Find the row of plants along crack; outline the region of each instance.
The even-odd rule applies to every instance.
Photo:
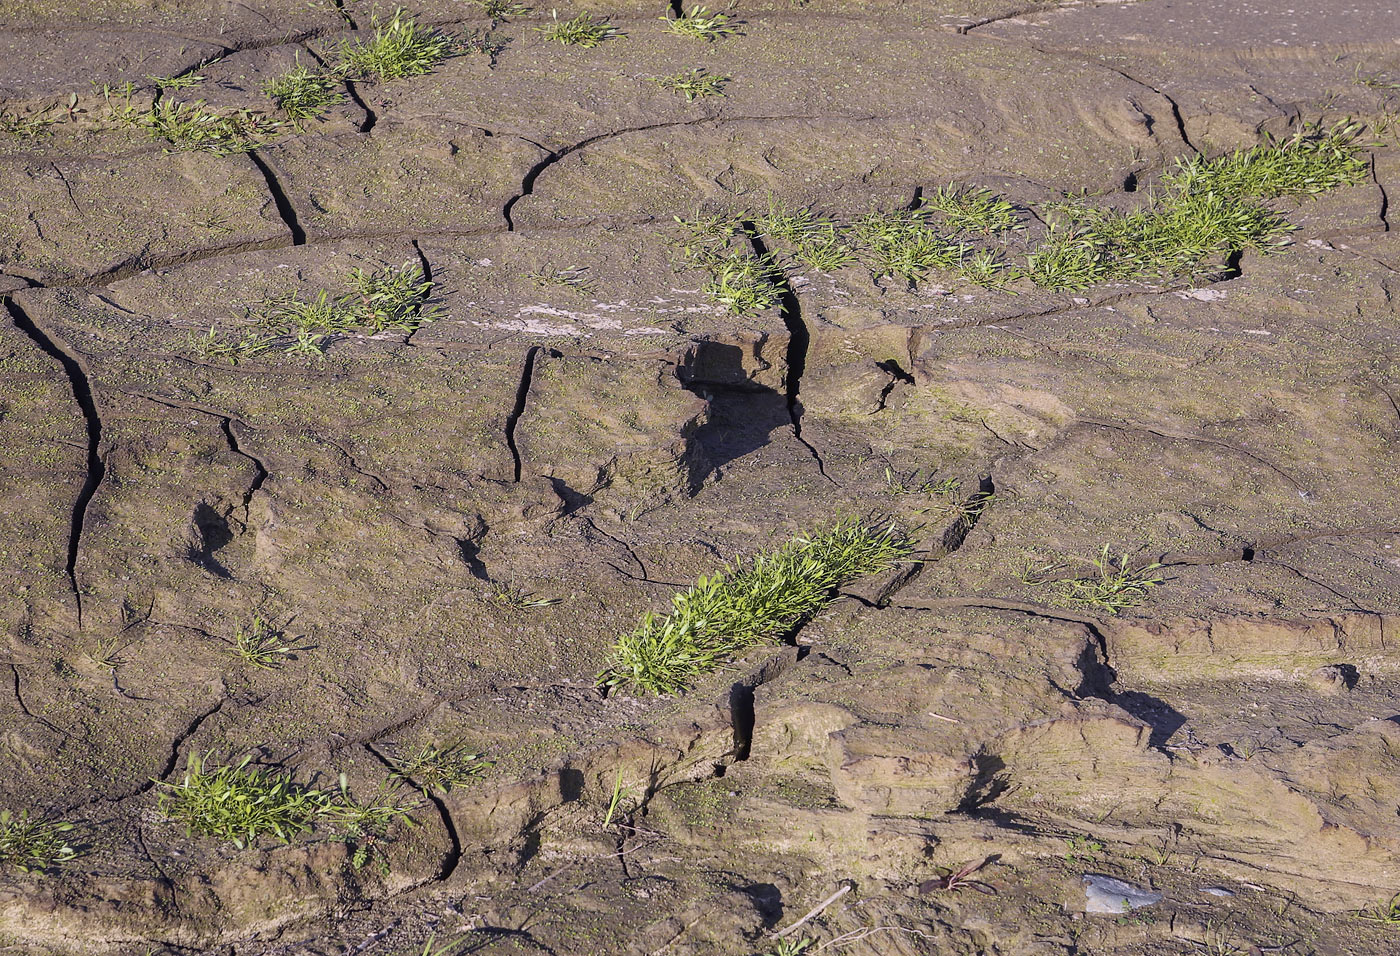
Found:
[[[508,0],[466,0],[492,19],[493,29],[455,35],[421,24],[400,8],[387,20],[375,19],[369,38],[347,41],[317,56],[316,68],[300,64],[260,88],[281,116],[251,108],[221,110],[210,107],[204,99],[182,100],[176,95],[199,88],[207,79],[201,71],[218,61],[210,60],[191,71],[171,76],[146,76],[157,94],[149,106],[136,104],[136,83],[99,86],[104,118],[118,127],[137,130],[166,145],[167,151],[202,151],[220,155],[249,152],[324,116],[351,95],[353,82],[382,82],[429,74],[447,58],[473,54],[487,56],[493,65],[509,40],[493,31],[496,26],[529,13],[531,8]],[[33,141],[51,133],[56,123],[75,121],[88,112],[75,92],[62,104],[54,104],[29,114],[0,110],[0,133]],[[586,13],[560,20],[556,10],[551,20],[536,29],[546,40],[587,49],[626,35],[607,21]],[[674,17],[660,17],[669,33],[709,42],[738,34],[739,21],[729,14],[697,6]],[[649,80],[691,101],[721,95],[729,78],[694,69]]]
[[[1219,273],[1231,257],[1245,250],[1274,254],[1289,245],[1294,226],[1277,207],[1276,200],[1312,196],[1367,180],[1370,169],[1359,140],[1364,125],[1348,121],[1329,127],[1306,125],[1286,140],[1271,140],[1212,159],[1199,156],[1178,160],[1155,187],[1142,192],[1135,208],[1121,208],[1081,194],[1033,211],[987,189],[952,183],[897,211],[876,210],[851,220],[838,220],[810,206],[796,207],[770,197],[766,211],[730,210],[677,220],[677,243],[687,261],[709,272],[704,292],[736,314],[751,315],[781,303],[783,267],[806,268],[831,275],[850,268],[866,269],[876,281],[891,278],[913,287],[932,279],[951,279],[1014,293],[1019,287],[1076,292],[1104,282],[1192,279]],[[1022,237],[1032,216],[1047,224],[1042,235],[1033,245]],[[762,234],[770,250],[757,255],[748,238]],[[1015,249],[1025,249],[1019,265],[1012,257]]]

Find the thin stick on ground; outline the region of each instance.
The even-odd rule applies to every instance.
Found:
[[[851,891],[853,884],[845,883],[834,893],[820,903],[801,918],[787,927],[772,934],[773,938],[778,939],[788,935],[820,914],[842,897]]]

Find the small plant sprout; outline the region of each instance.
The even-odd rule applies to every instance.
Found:
[[[262,90],[284,114],[294,121],[302,121],[320,118],[328,108],[344,100],[344,93],[340,82],[336,77],[314,71],[300,65],[292,70],[266,83]]]
[[[1106,544],[1097,557],[1086,562],[1094,569],[1094,574],[1086,577],[1065,578],[1055,576],[1067,566],[1062,560],[1037,568],[1028,560],[1020,576],[1021,583],[1031,587],[1054,586],[1058,591],[1054,602],[1063,606],[1080,606],[1115,614],[1124,609],[1141,605],[1151,590],[1165,582],[1154,574],[1164,566],[1156,563],[1134,568],[1125,553],[1115,558]]]
[[[776,947],[763,956],[800,956],[809,952],[816,943],[814,938],[805,937],[798,939],[779,940]]]
[[[753,219],[754,228],[772,239],[789,244],[797,244],[809,239],[835,239],[835,224],[831,219],[815,212],[810,206],[792,209],[782,200],[769,194],[768,209]]]
[[[336,67],[348,75],[389,80],[428,74],[441,62],[456,53],[453,38],[430,27],[419,26],[416,19],[399,8],[387,23],[373,22],[373,36],[366,40],[343,44]]]
[[[552,21],[549,25],[536,28],[548,41],[555,41],[565,45],[593,48],[610,39],[625,36],[623,32],[612,26],[604,19],[594,19],[587,11],[567,20],[559,20],[557,10],[551,10]]]
[[[118,124],[143,131],[152,139],[165,141],[167,151],[201,151],[224,155],[252,151],[284,131],[284,124],[253,111],[244,109],[225,112],[213,111],[202,99],[187,103],[165,98],[147,109],[136,109],[127,98],[122,105],[114,106],[108,97],[109,115]]]
[[[714,75],[706,73],[703,69],[693,69],[668,76],[652,78],[652,82],[663,88],[684,96],[689,103],[697,99],[713,96],[724,96],[723,88],[730,78],[725,75]]]
[[[989,235],[1017,228],[1018,220],[1015,208],[1009,201],[989,190],[951,185],[940,188],[924,199],[920,208],[939,212],[945,225],[950,231]]]
[[[50,117],[43,115],[49,111],[46,109],[34,114],[24,114],[8,111],[0,111],[0,134],[11,136],[24,140],[33,139],[51,133],[50,127],[59,121],[59,117]]]
[[[511,0],[469,0],[467,1],[480,8],[483,14],[490,18],[494,22],[504,22],[513,17],[522,16],[528,13],[531,8]]]
[[[204,76],[193,71],[181,74],[166,76],[147,75],[145,78],[158,87],[166,91],[176,91],[188,89],[198,85],[205,80]]]
[[[285,660],[293,656],[296,650],[295,642],[287,638],[284,631],[274,626],[260,615],[255,615],[247,625],[237,625],[231,642],[233,654],[247,664],[258,669],[271,670],[279,668]]]
[[[245,756],[238,764],[210,766],[209,755],[191,754],[179,782],[156,781],[158,808],[168,819],[183,824],[188,835],[197,833],[218,838],[242,850],[264,835],[272,835],[284,843],[311,829],[316,819],[329,810],[335,798],[332,793],[295,784],[289,776],[251,766],[252,756]]]
[[[857,261],[855,250],[838,235],[834,228],[824,231],[806,234],[796,241],[791,256],[801,263],[819,272],[830,273],[847,266]]]
[[[688,257],[703,262],[711,257],[720,255],[734,238],[744,233],[743,220],[735,214],[716,213],[707,215],[698,215],[693,219],[683,219],[679,216],[673,217],[681,233],[678,244]]]
[[[460,743],[444,745],[427,744],[392,758],[393,776],[420,788],[425,794],[431,791],[446,792],[482,774],[493,764],[479,753],[470,750]]]
[[[100,640],[95,644],[84,651],[83,656],[92,663],[101,668],[108,670],[115,670],[125,662],[121,656],[121,652],[124,648],[119,636],[115,636]]]
[[[627,685],[656,694],[678,692],[694,679],[758,645],[779,641],[798,623],[814,615],[835,598],[836,588],[858,577],[886,570],[908,557],[913,548],[892,525],[879,530],[851,518],[795,538],[774,551],[731,564],[673,597],[670,612],[663,617],[649,612],[634,630],[618,638],[612,660],[600,675],[601,683],[612,688]]]
[[[26,873],[45,871],[76,858],[80,854],[68,841],[67,835],[76,827],[70,822],[33,817],[27,810],[14,813],[6,809],[0,811],[0,870],[9,867]]]
[[[939,876],[921,883],[918,888],[920,893],[927,893],[935,891],[946,891],[955,892],[966,887],[987,894],[994,895],[998,892],[989,884],[980,880],[973,879],[971,875],[983,869],[990,861],[990,857],[967,863],[957,867],[939,867]]]
[[[710,270],[710,279],[701,290],[737,315],[745,316],[755,314],[778,304],[783,294],[776,281],[777,271],[770,258],[741,254],[731,254],[708,259],[703,263]]]
[[[1082,835],[1074,835],[1066,839],[1065,859],[1070,862],[1090,863],[1098,859],[1104,850],[1104,844],[1090,839]]]
[[[669,31],[674,34],[708,41],[712,41],[738,33],[738,23],[731,18],[729,14],[722,12],[710,13],[705,6],[696,6],[687,11],[682,11],[677,18],[666,16],[659,18],[665,22]]]
[[[329,839],[346,844],[351,852],[351,865],[356,870],[363,869],[370,861],[378,859],[380,872],[387,877],[389,873],[388,861],[383,849],[388,842],[390,827],[397,822],[409,828],[418,826],[410,815],[419,805],[401,803],[394,797],[393,788],[388,782],[382,782],[374,797],[369,802],[360,802],[350,795],[346,774],[340,774],[337,792],[321,817],[338,831]]]
[[[543,608],[562,604],[563,598],[546,598],[537,596],[511,584],[500,588],[494,596],[497,603],[512,610],[520,611]]]
[[[1356,914],[1357,918],[1370,922],[1393,926],[1400,925],[1400,894],[1396,894],[1388,900],[1383,900],[1360,910]]]
[[[630,789],[623,784],[623,768],[618,768],[613,784],[609,803],[603,823],[604,828],[610,826],[614,818],[620,811],[624,801],[632,799],[633,795]]]
[[[563,286],[584,294],[591,294],[596,286],[588,273],[587,267],[558,269],[552,266],[526,273],[525,277],[541,288],[552,286]]]
[[[431,934],[425,943],[422,952],[417,956],[449,956],[466,943],[465,938],[438,945],[435,934]]]

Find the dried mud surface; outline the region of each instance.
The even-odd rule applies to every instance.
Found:
[[[1354,914],[1400,891],[1400,245],[1391,226],[1400,162],[1394,131],[1369,146],[1371,181],[1292,205],[1292,245],[1279,255],[1246,254],[1208,282],[1099,287],[1077,294],[895,286],[858,269],[790,275],[782,307],[739,318],[701,294],[704,275],[675,255],[672,217],[781,198],[845,214],[910,200],[949,181],[989,186],[1024,204],[1079,190],[1112,197],[1151,182],[1177,157],[1244,147],[1307,122],[1394,115],[1400,71],[1400,27],[1387,0],[1299,0],[1285,13],[1237,0],[1058,4],[999,0],[744,2],[742,34],[709,45],[665,33],[661,1],[592,4],[628,34],[589,51],[546,43],[541,9],[495,24],[466,1],[407,2],[424,23],[504,40],[497,52],[450,58],[428,76],[360,85],[328,117],[247,154],[179,153],[99,122],[95,88],[196,71],[212,106],[266,109],[261,82],[367,29],[369,0],[101,0],[79,5],[0,1],[0,108],[25,112],[77,97],[83,111],[34,140],[0,136],[0,722],[0,806],[73,821],[82,856],[46,874],[0,870],[0,951],[30,954],[420,954],[430,937],[481,954],[750,954],[844,886],[847,892],[792,935],[833,953],[881,954],[1395,953],[1400,933]],[[858,585],[795,635],[673,698],[598,693],[594,679],[615,637],[697,577],[841,514],[877,513],[917,529],[924,562]],[[482,778],[426,800],[373,867],[353,868],[348,846],[316,836],[240,850],[187,834],[156,812],[156,786],[206,751],[371,790],[394,756],[433,741],[463,741],[495,762]],[[192,355],[187,340],[273,294],[336,287],[353,268],[422,263],[445,315],[413,332],[338,340],[319,362],[271,352],[234,365]],[[1148,601],[1115,616],[1056,606],[1024,567],[1108,545],[1164,565]],[[273,671],[241,666],[227,641],[257,611],[287,622],[301,649]],[[1162,902],[1121,915],[1085,914],[1083,873],[1108,874],[1165,894]],[[996,495],[973,517],[889,481],[919,473]],[[648,79],[695,65],[732,77],[725,96],[688,103]],[[943,867],[980,859],[995,893],[917,891]],[[527,273],[586,267],[587,286],[539,285]],[[625,781],[624,824],[602,825],[617,782]]]

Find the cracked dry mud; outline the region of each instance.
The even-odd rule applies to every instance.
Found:
[[[1235,0],[1078,4],[1005,0],[745,0],[742,33],[710,44],[666,33],[661,0],[591,4],[627,34],[590,50],[547,43],[539,8],[497,24],[461,0],[405,2],[421,21],[461,35],[490,30],[503,47],[446,60],[427,76],[357,84],[327,115],[245,154],[179,153],[104,122],[95,84],[269,111],[261,83],[370,29],[369,0],[99,0],[81,5],[0,0],[0,109],[27,116],[77,95],[81,110],[30,139],[0,132],[0,516],[0,807],[71,821],[78,858],[35,874],[0,868],[0,952],[32,954],[404,954],[455,941],[457,953],[742,954],[775,952],[774,933],[847,885],[850,889],[789,938],[853,954],[1395,953],[1400,931],[1354,915],[1400,891],[1400,374],[1396,304],[1400,247],[1387,216],[1400,181],[1395,132],[1366,135],[1367,182],[1276,205],[1299,227],[1279,254],[1243,253],[1196,282],[1111,283],[1071,293],[873,281],[868,269],[786,270],[777,306],[737,317],[701,292],[706,276],[676,253],[673,217],[782,200],[843,215],[904,206],[949,181],[991,187],[1025,209],[1077,190],[1126,203],[1193,151],[1212,157],[1312,123],[1355,117],[1381,131],[1400,106],[1400,27],[1387,0],[1298,0],[1285,13]],[[915,535],[920,562],[857,584],[797,633],[668,698],[596,690],[614,638],[696,578],[844,514],[892,516]],[[239,850],[163,819],[155,795],[195,755],[254,759],[308,781],[372,791],[398,754],[451,740],[494,761],[480,778],[426,798],[367,868],[322,832]],[[341,288],[350,269],[421,264],[443,316],[410,332],[337,338],[320,361],[270,351],[232,364],[191,352],[189,339],[280,293]],[[1163,566],[1146,601],[1115,615],[1057,603],[1024,569],[1105,546]],[[299,650],[275,670],[245,667],[227,644],[256,612],[286,622]],[[1109,874],[1165,896],[1123,916],[1084,914],[1084,872]],[[649,80],[694,65],[731,78],[723,96],[688,102]],[[995,498],[964,511],[897,481],[937,475]],[[998,892],[917,891],[946,867],[990,859],[975,875]],[[197,90],[159,91],[148,77],[203,74]],[[551,269],[587,269],[579,286],[529,279]]]

